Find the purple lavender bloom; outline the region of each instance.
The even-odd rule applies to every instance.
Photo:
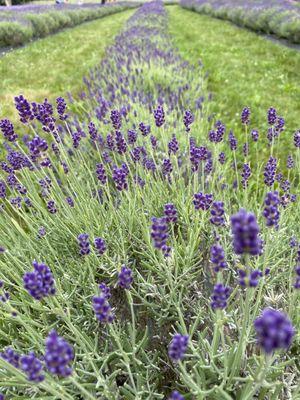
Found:
[[[20,170],[25,167],[28,167],[30,164],[29,160],[25,155],[20,152],[16,151],[9,151],[7,158],[8,163],[10,164],[13,170]]]
[[[172,340],[169,345],[168,350],[168,354],[171,360],[175,363],[179,362],[180,361],[184,359],[185,353],[187,349],[189,340],[189,336],[187,335],[175,334],[172,339]]]
[[[17,96],[14,98],[15,104],[15,106],[18,112],[20,119],[20,120],[22,123],[26,123],[34,119],[34,116],[31,110],[31,107],[29,102],[22,96],[24,95],[19,95],[21,96]]]
[[[240,209],[239,212],[231,216],[231,227],[233,238],[233,245],[235,253],[239,255],[247,253],[251,255],[259,255],[261,252],[261,239],[259,238],[259,234],[260,230],[258,225],[254,214],[243,209]]]
[[[67,204],[71,207],[73,208],[74,206],[74,201],[69,195],[66,199]]]
[[[164,175],[165,177],[169,175],[170,175],[173,170],[173,167],[170,159],[164,159],[163,161],[162,168],[163,177]]]
[[[116,131],[115,136],[115,141],[118,154],[125,154],[127,149],[127,145],[125,140],[124,137],[120,131]]]
[[[14,197],[10,199],[10,201],[11,205],[15,206],[17,208],[21,208],[22,198],[19,196],[15,197]]]
[[[31,352],[27,355],[25,355],[21,356],[20,361],[20,367],[23,372],[27,375],[27,379],[32,382],[38,383],[44,381],[45,377],[43,373],[43,366],[41,362],[36,356],[34,352]]]
[[[220,121],[217,121],[215,125],[216,129],[216,130],[213,142],[218,143],[222,142],[226,129],[224,124]]]
[[[63,338],[59,336],[55,330],[52,330],[49,334],[45,342],[46,349],[44,358],[46,366],[48,370],[51,374],[56,375],[60,377],[69,377],[72,373],[72,368],[68,365],[74,360],[74,353],[73,349],[67,341]]]
[[[127,177],[129,172],[128,168],[127,168],[123,166],[127,164],[123,164],[120,169],[115,166],[113,168],[113,175],[112,177],[115,183],[116,187],[118,191],[127,190],[128,188]]]
[[[105,184],[107,181],[107,176],[106,174],[104,165],[101,163],[97,163],[96,166],[96,175],[99,181],[103,184]]]
[[[58,97],[56,100],[57,108],[57,112],[59,116],[59,118],[63,121],[67,119],[68,117],[67,113],[66,115],[65,113],[67,106],[66,102],[65,101],[62,97]]]
[[[155,123],[157,127],[161,127],[165,122],[165,115],[164,110],[162,105],[158,105],[157,109],[155,109],[153,113],[155,121]]]
[[[225,164],[226,160],[226,156],[224,152],[220,152],[222,153],[219,153],[219,155],[218,159],[221,165]]]
[[[194,194],[194,198],[193,203],[196,210],[202,209],[203,210],[208,210],[210,207],[213,201],[213,195],[211,194],[205,194],[201,192]]]
[[[57,210],[54,200],[50,200],[47,202],[47,206],[48,210],[51,214],[55,214],[57,211]]]
[[[73,143],[74,150],[75,149],[77,149],[79,147],[81,139],[81,135],[79,131],[74,131],[76,132],[72,132],[71,135]]]
[[[244,143],[243,146],[243,153],[246,157],[249,153],[249,147],[248,143]]]
[[[273,125],[275,124],[277,117],[277,113],[275,108],[271,107],[270,107],[268,111],[267,118],[268,120],[268,124],[272,126]]]
[[[94,239],[94,243],[96,250],[99,255],[103,255],[106,250],[106,244],[104,239],[99,237],[98,237]]]
[[[263,275],[261,271],[257,270],[252,270],[249,272],[245,270],[240,269],[238,270],[239,278],[239,284],[243,287],[257,287],[259,280]]]
[[[184,397],[177,391],[173,391],[169,397],[168,400],[184,400]]]
[[[5,396],[4,395],[0,393],[0,400],[5,400]]]
[[[230,147],[231,150],[234,151],[237,149],[237,140],[232,131],[230,131],[229,134],[228,138]]]
[[[291,344],[295,331],[293,326],[287,315],[279,311],[269,308],[262,311],[261,316],[257,318],[254,322],[254,327],[256,331],[257,341],[258,345],[268,354],[272,353],[278,349],[287,349]]]
[[[175,135],[175,133],[170,141],[169,140],[168,147],[168,153],[169,155],[173,153],[174,154],[176,154],[178,152],[179,148],[179,144],[177,139]]]
[[[249,107],[244,107],[246,108],[243,108],[241,115],[241,121],[243,125],[249,125],[250,121],[250,111]]]
[[[204,161],[207,160],[208,154],[207,148],[205,147],[197,147],[191,143],[190,152],[190,159],[192,166],[192,171],[195,172],[197,171],[199,167],[200,161]]]
[[[124,265],[122,265],[121,270],[118,274],[118,285],[123,289],[130,289],[130,287],[133,281],[132,270]]]
[[[190,132],[190,126],[194,121],[194,117],[190,110],[186,110],[184,114],[183,121],[184,125],[186,129],[186,132]]]
[[[49,267],[45,263],[38,264],[37,261],[33,261],[34,271],[25,273],[23,277],[23,281],[24,287],[31,296],[37,300],[40,300],[46,297],[54,295],[56,291],[55,288],[55,284],[53,275]]]
[[[160,250],[167,256],[170,250],[170,249],[167,245],[167,240],[169,236],[168,231],[168,226],[166,217],[157,218],[153,217],[152,216],[151,222],[152,220],[151,229],[151,236],[155,248]]]
[[[2,180],[0,180],[0,198],[5,199],[6,197],[6,185],[4,181]]]
[[[283,180],[280,185],[281,189],[285,192],[289,192],[291,185],[289,180]]]
[[[213,293],[211,297],[211,306],[214,310],[217,309],[225,309],[227,306],[227,301],[229,297],[231,292],[231,288],[227,287],[220,283],[219,283],[214,286],[214,288]]]
[[[130,144],[134,144],[136,142],[137,138],[137,132],[135,130],[131,129],[132,130],[128,130],[127,135],[129,145]]]
[[[0,357],[10,364],[16,368],[20,368],[20,355],[14,351],[11,347],[7,347],[4,352],[0,353]]]
[[[223,248],[220,244],[216,243],[212,245],[210,251],[210,261],[212,264],[213,268],[215,272],[218,272],[223,269],[227,267],[227,264],[225,258],[225,253]]]
[[[168,203],[164,205],[164,216],[165,216],[168,223],[176,223],[178,218],[177,211],[175,205],[172,203]]]
[[[224,214],[225,214],[224,207],[224,203],[220,201],[214,201],[211,206],[210,210],[211,216],[210,221],[213,225],[217,226],[221,226],[225,225],[225,221]]]
[[[269,227],[273,227],[278,228],[278,224],[280,215],[278,207],[280,203],[279,193],[276,191],[272,192],[267,193],[264,203],[265,207],[263,211],[263,215],[266,219],[266,225]]]
[[[156,149],[157,148],[158,140],[154,135],[151,135],[150,138],[151,145],[153,149]]]
[[[284,131],[285,122],[284,118],[279,116],[277,119],[277,122],[275,127],[275,131],[277,136],[283,131]]]
[[[142,121],[139,125],[139,128],[143,136],[145,136],[149,135],[151,130],[150,125],[145,125]]]
[[[121,115],[119,111],[117,110],[112,110],[110,116],[112,124],[116,131],[120,129],[122,124]]]
[[[265,167],[264,174],[264,182],[267,186],[271,186],[274,184],[276,171],[277,167],[277,159],[271,156],[270,157]]]
[[[295,147],[300,148],[300,130],[299,130],[295,132],[294,135],[294,143]]]
[[[80,249],[80,255],[84,256],[89,254],[90,252],[90,246],[89,239],[89,235],[85,233],[79,234],[77,238]]]
[[[88,125],[88,130],[91,140],[94,141],[97,139],[98,132],[94,123],[91,121]]]
[[[294,161],[292,155],[288,155],[287,161],[287,165],[286,163],[288,169],[292,169],[294,166]]]
[[[207,174],[207,175],[211,173],[213,168],[213,162],[212,158],[208,158],[206,162],[204,170],[205,174]]]
[[[249,163],[245,163],[243,166],[243,169],[241,174],[242,178],[242,185],[244,189],[248,186],[248,181],[251,175],[251,169]]]
[[[98,296],[93,297],[93,308],[97,319],[102,323],[110,323],[114,321],[115,316],[109,303],[107,299],[106,294],[107,293],[103,292]]]
[[[252,140],[255,142],[257,142],[259,138],[259,132],[256,130],[252,130],[251,133]]]
[[[38,136],[36,136],[30,141],[28,141],[27,145],[31,155],[32,159],[34,160],[41,155],[42,152],[46,152],[48,148],[48,145],[46,141],[42,138]]]
[[[46,234],[46,228],[42,226],[38,229],[38,237],[41,238],[45,236]]]
[[[111,297],[111,293],[110,288],[103,282],[98,285],[100,291],[102,295],[104,295],[107,300]]]
[[[106,138],[106,145],[109,150],[113,151],[115,147],[115,140],[113,135],[112,134],[108,134]]]

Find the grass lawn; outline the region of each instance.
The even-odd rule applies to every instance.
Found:
[[[249,106],[254,111],[253,122],[260,124],[266,120],[266,109],[271,106],[276,107],[280,115],[285,117],[289,131],[294,132],[299,126],[300,104],[300,52],[283,46],[265,39],[252,32],[237,27],[229,22],[223,21],[183,9],[178,6],[169,6],[168,10],[170,19],[169,24],[170,33],[174,36],[175,43],[185,59],[196,63],[200,58],[204,65],[205,70],[209,72],[209,88],[214,95],[212,108],[225,123],[234,128],[237,124],[239,113],[244,106]]]
[[[107,45],[113,42],[115,36],[122,27],[124,23],[132,14],[135,10],[129,10],[84,24],[32,43],[24,47],[13,51],[0,58],[0,118],[8,117],[15,121],[17,117],[14,108],[13,101],[14,95],[23,94],[32,101],[42,100],[46,97],[52,100],[59,95],[65,95],[68,90],[75,94],[82,86],[82,78],[88,70],[99,62]]]

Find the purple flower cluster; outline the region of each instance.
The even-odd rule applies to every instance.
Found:
[[[268,161],[265,167],[264,174],[264,182],[266,185],[271,187],[274,183],[275,182],[275,178],[277,166],[277,160],[273,157],[271,156]]]
[[[227,302],[229,298],[231,292],[231,288],[227,287],[220,283],[219,283],[214,286],[213,292],[211,298],[211,305],[212,309],[225,309],[227,306]]]
[[[130,289],[130,287],[133,281],[132,270],[124,265],[122,265],[121,270],[118,274],[118,285],[123,289]]]
[[[152,221],[151,228],[151,237],[155,248],[161,250],[165,256],[169,256],[170,249],[168,245],[167,247],[167,241],[169,237],[168,230],[168,226],[167,219],[168,218],[164,217],[159,218],[153,217],[151,221]]]
[[[216,243],[212,245],[210,251],[210,261],[212,265],[215,272],[218,272],[223,269],[227,267],[227,264],[225,258],[225,253],[223,248],[220,244]]]
[[[80,255],[83,256],[88,255],[90,252],[90,247],[89,236],[87,233],[83,233],[79,235],[78,236],[77,238],[80,250]]]
[[[98,254],[99,255],[103,255],[105,253],[107,246],[106,248],[106,243],[104,239],[99,237],[98,237],[94,239],[94,243],[96,250]]]
[[[263,276],[262,272],[258,270],[254,270],[248,271],[243,269],[239,269],[238,271],[239,277],[239,284],[243,287],[255,287],[258,285],[259,281],[259,279]]]
[[[224,207],[224,203],[221,201],[214,201],[211,206],[210,210],[211,216],[210,221],[213,225],[217,226],[221,226],[225,225],[225,220],[224,216],[225,212]]]
[[[244,254],[259,255],[261,251],[261,240],[259,237],[260,230],[255,217],[254,213],[248,213],[246,210],[242,209],[239,212],[231,216],[231,227],[233,239],[233,245],[235,253],[239,255]]]
[[[45,342],[46,349],[44,358],[46,366],[48,370],[51,374],[56,375],[60,377],[67,377],[71,375],[72,369],[69,364],[73,361],[74,357],[74,353],[72,348],[68,342],[63,338],[59,336],[55,330],[52,330],[49,334]]]
[[[258,345],[267,353],[272,353],[276,350],[281,349],[287,349],[291,344],[295,331],[292,324],[288,318],[285,314],[279,311],[269,308],[263,311],[260,317],[259,317],[254,321],[254,325],[256,332]]]
[[[266,225],[269,227],[273,227],[278,228],[278,224],[280,215],[279,209],[280,201],[279,193],[276,191],[272,192],[267,193],[264,203],[265,205],[263,212],[263,215],[266,219]]]
[[[46,297],[51,296],[55,294],[55,284],[52,272],[47,265],[42,263],[40,265],[37,261],[33,261],[34,272],[26,272],[23,277],[23,281],[24,287],[28,292],[31,296],[37,300],[40,300]]]
[[[93,308],[97,319],[102,323],[112,323],[115,317],[115,316],[111,307],[108,301],[108,300],[110,293],[102,289],[102,287],[100,288],[101,292],[99,296],[94,296],[93,299]]]
[[[169,345],[168,349],[168,353],[171,360],[176,363],[177,362],[181,361],[184,357],[188,346],[189,338],[187,335],[175,334],[172,339],[172,340]]]
[[[213,195],[211,194],[205,194],[201,192],[194,194],[194,198],[193,203],[196,210],[202,209],[203,210],[208,210],[212,204],[213,202]]]
[[[170,223],[176,223],[178,218],[177,211],[177,210],[174,204],[170,203],[166,203],[164,207],[164,214],[167,222]]]

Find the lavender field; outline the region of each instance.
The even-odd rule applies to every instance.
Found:
[[[0,48],[7,47],[14,47],[22,45],[34,39],[45,37],[62,29],[73,27],[84,22],[96,19],[122,11],[126,9],[133,8],[138,6],[138,2],[120,2],[104,5],[98,3],[70,4],[35,5],[15,5],[8,7],[0,6]]]
[[[299,211],[300,130],[291,130],[280,113],[280,104],[270,104],[261,127],[252,124],[256,110],[245,105],[238,113],[238,124],[234,131],[211,112],[212,97],[204,64],[192,64],[179,53],[168,31],[169,17],[167,8],[160,0],[144,4],[135,10],[100,62],[84,79],[84,88],[80,95],[58,93],[55,102],[36,102],[17,92],[14,101],[19,121],[15,124],[4,116],[0,121],[3,142],[0,166],[0,333],[0,399],[74,400],[144,400],[148,399],[189,400],[273,400],[300,399],[300,334],[300,242]]]
[[[299,2],[291,0],[256,0],[252,1],[236,0],[180,0],[180,4],[185,8],[193,10],[197,12],[207,14],[212,16],[230,21],[240,26],[248,28],[257,31],[275,35],[279,38],[283,38],[293,43],[300,43],[300,6]]]

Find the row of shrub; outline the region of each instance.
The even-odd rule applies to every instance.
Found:
[[[75,8],[51,8],[42,13],[38,6],[31,8],[30,12],[19,11],[14,11],[13,16],[8,12],[4,12],[0,13],[0,47],[14,47],[22,45],[34,39],[45,37],[62,29],[73,27],[81,23],[106,16],[115,13],[122,11],[129,8],[137,7],[138,3],[133,2],[127,3],[121,3],[95,7],[83,7],[79,6]]]
[[[257,31],[275,35],[280,38],[283,38],[293,43],[300,43],[300,8],[298,4],[285,0],[259,0],[255,1],[233,0],[181,0],[181,6],[194,11],[230,21],[238,25]]]

